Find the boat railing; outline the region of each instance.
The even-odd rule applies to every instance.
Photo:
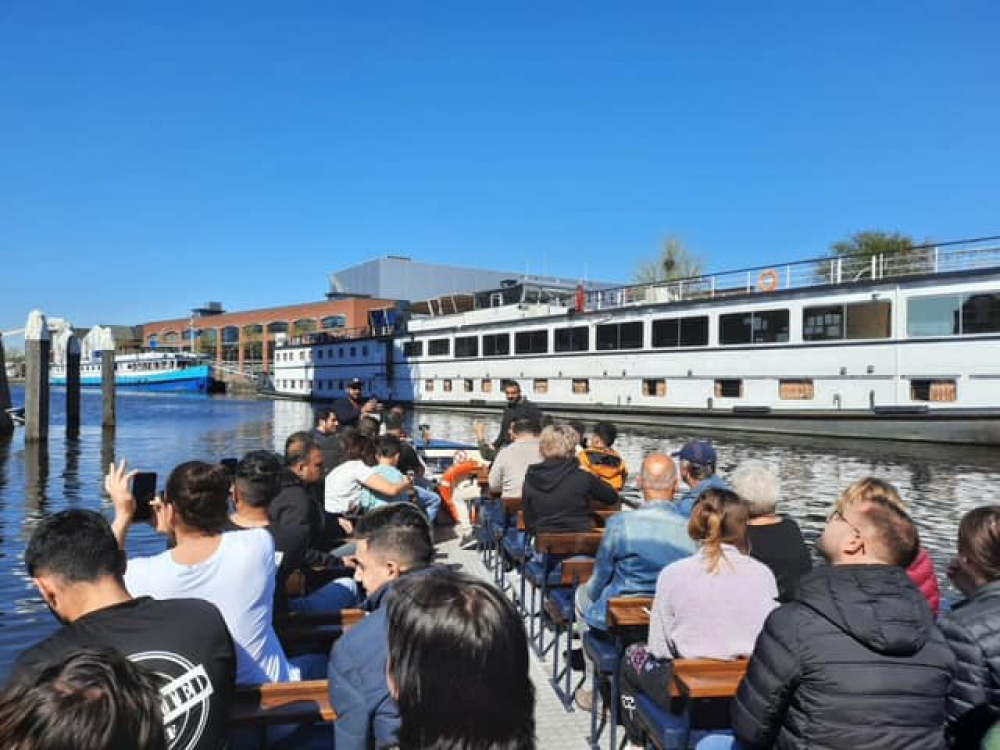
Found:
[[[678,302],[751,294],[765,295],[774,291],[853,283],[864,281],[1000,267],[1000,237],[994,236],[969,240],[917,246],[899,252],[870,255],[865,254],[825,257],[777,265],[759,266],[728,272],[666,281],[586,291],[585,309],[590,311],[653,303]]]
[[[329,329],[305,334],[288,338],[285,344],[295,346],[333,343],[355,339],[390,336],[395,332],[396,328],[392,326],[375,327],[371,326],[360,326],[362,327]]]

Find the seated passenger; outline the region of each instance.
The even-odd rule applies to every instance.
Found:
[[[410,577],[397,584],[389,606],[387,679],[400,711],[399,747],[404,748],[464,748],[468,750],[535,750],[534,728],[535,690],[530,678],[527,642],[524,628],[516,609],[499,591],[482,580],[448,569],[438,574]]]
[[[412,478],[413,488],[418,503],[424,510],[432,526],[434,525],[442,505],[442,499],[425,477],[426,467],[422,460],[403,430],[403,412],[402,407],[395,407],[386,414],[384,423],[386,435],[398,438],[400,442],[400,456],[397,467],[401,473]]]
[[[541,433],[539,447],[543,461],[528,468],[525,477],[523,496],[526,527],[536,533],[575,533],[592,531],[594,526],[590,505],[594,502],[614,507],[619,501],[618,495],[609,485],[592,474],[581,469],[575,455],[575,447],[579,439],[577,433],[568,426],[558,425],[545,428]]]
[[[500,493],[501,497],[512,498],[522,498],[525,476],[529,467],[541,462],[543,458],[539,448],[539,425],[527,419],[520,419],[513,422],[510,428],[513,441],[499,450],[490,468],[489,475],[489,487],[491,491]]]
[[[599,422],[595,425],[588,447],[582,448],[578,454],[579,460],[582,468],[593,473],[605,481],[617,492],[621,492],[628,478],[628,469],[626,464],[619,453],[612,448],[617,436],[617,428],[612,422]]]
[[[191,745],[173,743],[168,746],[161,706],[165,707],[160,692],[160,682],[155,673],[131,662],[121,653],[110,647],[91,647],[69,651],[28,680],[15,682],[0,694],[0,746],[6,750],[58,750],[76,748],[91,750],[123,750],[128,747],[146,750],[165,750],[169,747],[185,748]]]
[[[949,566],[948,574],[954,585],[966,598],[940,619],[939,625],[957,660],[957,671],[948,702],[948,718],[954,747],[978,747],[980,738],[1000,714],[1000,505],[981,506],[966,513],[959,524],[956,556]]]
[[[374,468],[374,475],[379,477],[394,485],[405,483],[407,477],[399,470],[398,465],[401,455],[401,442],[396,436],[387,435],[378,438],[375,443],[376,464]],[[407,500],[406,496],[395,497],[377,491],[365,486],[362,490],[360,505],[360,509],[364,512],[398,500]]]
[[[126,589],[134,596],[151,596],[157,599],[198,598],[214,604],[222,615],[236,645],[238,684],[253,684],[299,680],[299,670],[290,664],[275,633],[272,622],[276,571],[274,544],[270,534],[262,529],[251,529],[235,533],[222,533],[227,524],[229,477],[224,467],[196,461],[180,464],[171,472],[162,498],[153,499],[156,530],[175,539],[175,546],[157,555],[129,558],[124,576]],[[120,548],[124,551],[128,531],[132,524],[137,504],[129,488],[129,476],[124,462],[112,467],[104,483],[114,505],[115,515],[112,527]]]
[[[684,445],[682,449],[672,455],[679,459],[681,480],[688,488],[679,499],[678,508],[685,516],[690,517],[693,508],[703,492],[711,488],[730,489],[726,481],[716,474],[717,453],[711,443],[706,441],[694,441]]]
[[[331,514],[341,514],[360,511],[362,505],[365,489],[373,490],[388,498],[397,498],[409,491],[413,484],[405,476],[402,481],[392,482],[379,475],[376,469],[375,444],[370,437],[354,432],[345,438],[345,461],[326,477],[325,494],[325,510]]]
[[[13,667],[13,681],[37,682],[37,673],[50,665],[61,665],[77,648],[101,646],[113,647],[176,687],[164,698],[172,705],[183,707],[167,719],[170,747],[212,750],[226,746],[226,725],[235,686],[236,654],[227,628],[216,606],[197,598],[156,601],[148,597],[132,598],[122,580],[124,557],[105,518],[94,510],[70,509],[41,520],[32,535],[24,555],[25,568],[41,595],[63,626],[51,636],[22,653]]]
[[[801,576],[812,569],[812,559],[797,523],[792,518],[779,516],[775,513],[779,487],[778,477],[762,462],[750,460],[743,463],[733,472],[730,478],[733,490],[749,504],[749,515],[748,540],[751,556],[767,565],[776,578],[781,602],[789,601],[795,584]]]
[[[327,551],[345,535],[335,522],[328,525],[323,511],[322,496],[324,477],[324,461],[322,449],[305,433],[292,433],[286,440],[284,460],[285,470],[281,476],[281,486],[278,494],[268,505],[268,514],[274,528],[280,528],[284,534],[295,539],[294,546],[304,548],[300,565],[310,568],[328,566],[334,563]]]

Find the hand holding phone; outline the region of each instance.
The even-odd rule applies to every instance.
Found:
[[[135,500],[135,511],[133,515],[133,521],[147,521],[153,518],[153,512],[151,503],[156,493],[157,474],[153,472],[137,472],[132,477],[130,485],[130,491]]]

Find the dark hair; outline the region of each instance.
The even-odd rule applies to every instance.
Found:
[[[518,381],[510,379],[501,381],[501,390],[505,390],[512,387],[518,389],[519,393],[522,391],[521,387]]]
[[[396,687],[401,719],[399,734],[400,746],[405,750],[531,750],[535,747],[534,724],[535,690],[530,678],[527,642],[523,624],[514,606],[490,584],[468,575],[447,569],[403,578],[395,584],[388,608],[389,648],[387,670]]]
[[[157,678],[112,648],[91,647],[77,650],[58,662],[44,668],[30,679],[26,676],[13,682],[0,696],[0,746],[8,750],[63,750],[67,748],[86,748],[90,750],[120,750],[124,748],[141,748],[145,750],[166,750],[167,745]]]
[[[688,527],[689,536],[695,541],[701,542],[709,561],[709,571],[716,574],[720,563],[724,558],[723,543],[735,546],[744,553],[748,553],[747,532],[749,513],[749,504],[733,491],[716,488],[710,488],[701,494],[692,512]]]
[[[880,495],[875,495],[855,504],[856,518],[864,527],[866,541],[869,545],[876,546],[876,555],[891,565],[907,568],[912,564],[919,552],[920,546],[919,533],[911,518],[899,505]]]
[[[576,420],[568,421],[568,425],[576,431],[580,437],[579,444],[581,448],[587,448],[586,427],[582,421]],[[551,424],[551,417],[550,422]]]
[[[380,422],[376,419],[367,415],[361,415],[358,420],[357,431],[369,437],[375,437],[378,435],[380,427]]]
[[[513,421],[510,427],[511,432],[515,435],[528,434],[538,435],[541,430],[539,423],[535,420],[531,419],[518,419]]]
[[[431,527],[424,513],[410,503],[393,503],[372,509],[359,519],[355,528],[355,539],[365,539],[369,549],[385,556],[392,557],[403,567],[407,569],[423,568],[431,564],[435,553]]]
[[[284,454],[285,466],[289,468],[293,468],[298,465],[307,462],[314,451],[321,449],[309,433],[300,431],[291,434],[286,438]]]
[[[378,457],[383,458],[389,458],[400,455],[401,449],[401,442],[399,438],[393,435],[383,435],[376,442],[376,452]]]
[[[970,567],[987,581],[992,581],[1000,578],[1000,505],[989,505],[976,508],[968,512],[962,517],[958,529],[958,552],[966,558]]]
[[[266,508],[281,490],[281,484],[284,468],[281,459],[272,452],[263,450],[248,452],[238,464],[234,480],[244,502],[251,507]]]
[[[715,463],[697,463],[682,459],[682,464],[686,465],[687,470],[696,481],[703,481],[712,476],[715,472]]]
[[[316,408],[314,413],[315,423],[318,424],[321,422],[327,421],[331,415],[336,417],[336,410],[330,405],[326,405]]]
[[[404,423],[404,416],[393,411],[386,413],[384,419],[384,424],[387,431],[391,431],[402,430]]]
[[[119,577],[124,573],[125,555],[119,548],[110,526],[101,514],[91,510],[69,509],[58,513],[42,520],[36,528],[25,550],[24,561],[29,577],[47,573],[57,576],[67,582],[94,582],[107,576]]]
[[[356,430],[351,432],[343,438],[344,456],[344,461],[359,460],[370,466],[375,464],[375,446],[374,442],[370,437]]]
[[[593,431],[604,443],[609,449],[613,444],[617,437],[617,428],[613,423],[601,421],[595,424]]]
[[[228,518],[228,497],[230,481],[228,473],[224,467],[199,461],[189,461],[176,467],[168,477],[163,500],[174,507],[184,525],[192,529],[213,535],[220,533],[227,524]]]

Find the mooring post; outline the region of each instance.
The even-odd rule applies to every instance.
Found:
[[[68,435],[73,436],[79,434],[80,424],[80,389],[81,385],[80,374],[80,343],[75,334],[71,333],[65,342],[66,347],[65,356],[66,390],[66,430]]]
[[[25,329],[25,349],[26,369],[25,392],[25,438],[27,442],[48,440],[50,394],[49,373],[51,341],[46,318],[40,310],[30,312]]]
[[[5,435],[13,432],[13,422],[6,410],[12,406],[6,371],[6,367],[2,334],[0,334],[0,435]]]
[[[101,331],[98,341],[97,349],[100,353],[102,364],[102,383],[103,415],[102,426],[106,428],[116,427],[116,394],[115,371],[115,342],[110,328],[104,327]]]

